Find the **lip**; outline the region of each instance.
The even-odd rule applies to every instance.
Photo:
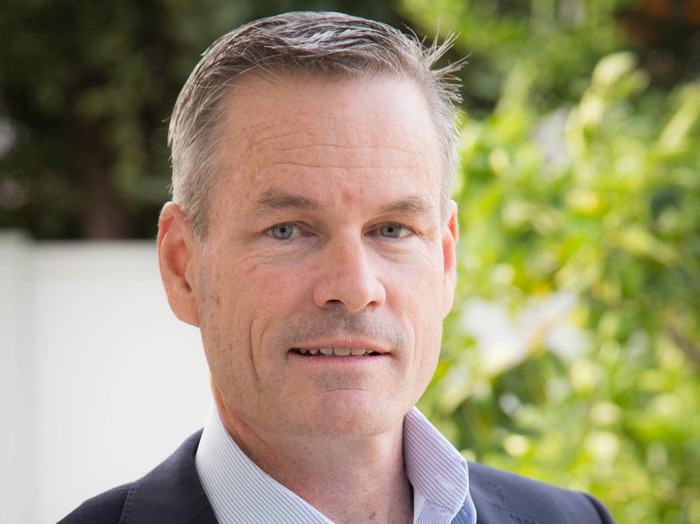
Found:
[[[322,348],[319,350],[313,349],[295,348],[290,351],[295,354],[305,357],[347,358],[368,357],[379,356],[379,353],[377,353],[365,348],[339,348]]]
[[[384,345],[376,343],[378,342],[358,339],[345,339],[341,340],[315,341],[311,343],[305,343],[296,345],[288,350],[290,353],[304,357],[322,357],[333,356],[324,354],[321,352],[330,348],[343,350],[353,352],[353,350],[363,349],[367,351],[366,353],[357,355],[349,355],[355,357],[368,357],[385,355],[391,352],[389,348]]]

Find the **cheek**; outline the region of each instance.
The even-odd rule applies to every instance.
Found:
[[[445,297],[443,276],[440,261],[435,261],[429,267],[423,266],[421,271],[410,276],[402,276],[398,281],[397,293],[400,297],[395,309],[401,313],[410,315],[409,321],[414,328],[416,340],[416,353],[415,358],[419,361],[421,367],[434,367],[440,352]]]
[[[411,311],[414,316],[422,317],[427,320],[437,316],[441,318],[442,306],[444,299],[444,274],[442,270],[442,261],[434,257],[426,256],[417,264],[391,271],[392,286],[396,294],[401,297],[401,303],[404,308]]]
[[[257,309],[262,309],[281,300],[296,283],[293,270],[274,268],[264,260],[248,255],[238,256],[225,253],[214,253],[208,271],[202,275],[202,283],[201,288],[204,299],[218,307],[221,315],[228,316],[239,313],[245,316],[246,312]]]
[[[442,277],[434,271],[427,271],[424,265],[421,271],[407,273],[395,272],[392,287],[393,292],[388,293],[391,309],[413,328],[417,353],[416,358],[421,358],[431,356],[439,351],[443,317],[442,312],[443,295],[442,286]]]
[[[241,287],[239,295],[241,307],[246,309],[245,313],[254,312],[256,324],[263,324],[272,327],[268,324],[278,324],[297,312],[307,310],[312,301],[310,278],[311,273],[303,270],[261,268],[248,274],[244,278],[247,284]]]
[[[211,263],[203,266],[199,274],[197,291],[200,322],[200,331],[204,347],[211,369],[218,367],[224,368],[228,371],[231,365],[232,358],[231,354],[242,350],[248,342],[249,338],[246,333],[246,325],[245,308],[238,308],[245,303],[241,299],[244,294],[240,284],[243,280],[232,273],[227,266]]]
[[[225,359],[228,353],[235,353],[237,359],[250,361],[255,365],[255,356],[263,351],[266,346],[266,337],[279,324],[302,308],[305,283],[303,278],[296,278],[296,272],[271,268],[263,264],[257,265],[235,261],[202,279],[200,312],[202,317],[201,326],[202,336],[208,349],[218,354],[218,358]]]

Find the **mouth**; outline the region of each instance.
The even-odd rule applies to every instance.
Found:
[[[293,348],[291,352],[303,356],[339,357],[358,357],[379,355],[381,353],[365,348],[332,347],[326,348],[317,348],[313,349],[299,348]]]

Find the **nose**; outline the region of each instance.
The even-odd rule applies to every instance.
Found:
[[[326,308],[341,304],[350,312],[357,312],[366,308],[375,309],[383,304],[386,299],[386,290],[380,278],[378,266],[379,262],[378,257],[361,239],[350,239],[346,237],[333,240],[327,245],[320,256],[318,277],[314,290],[314,303],[321,308]]]

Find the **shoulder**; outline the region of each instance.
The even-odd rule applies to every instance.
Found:
[[[120,520],[125,501],[130,489],[130,485],[124,485],[115,488],[89,499],[58,523],[59,524],[117,524]]]
[[[561,488],[526,477],[476,463],[469,462],[470,492],[475,504],[480,523],[511,521],[532,524],[562,523],[577,524],[614,523],[613,519],[602,503],[590,495]]]

